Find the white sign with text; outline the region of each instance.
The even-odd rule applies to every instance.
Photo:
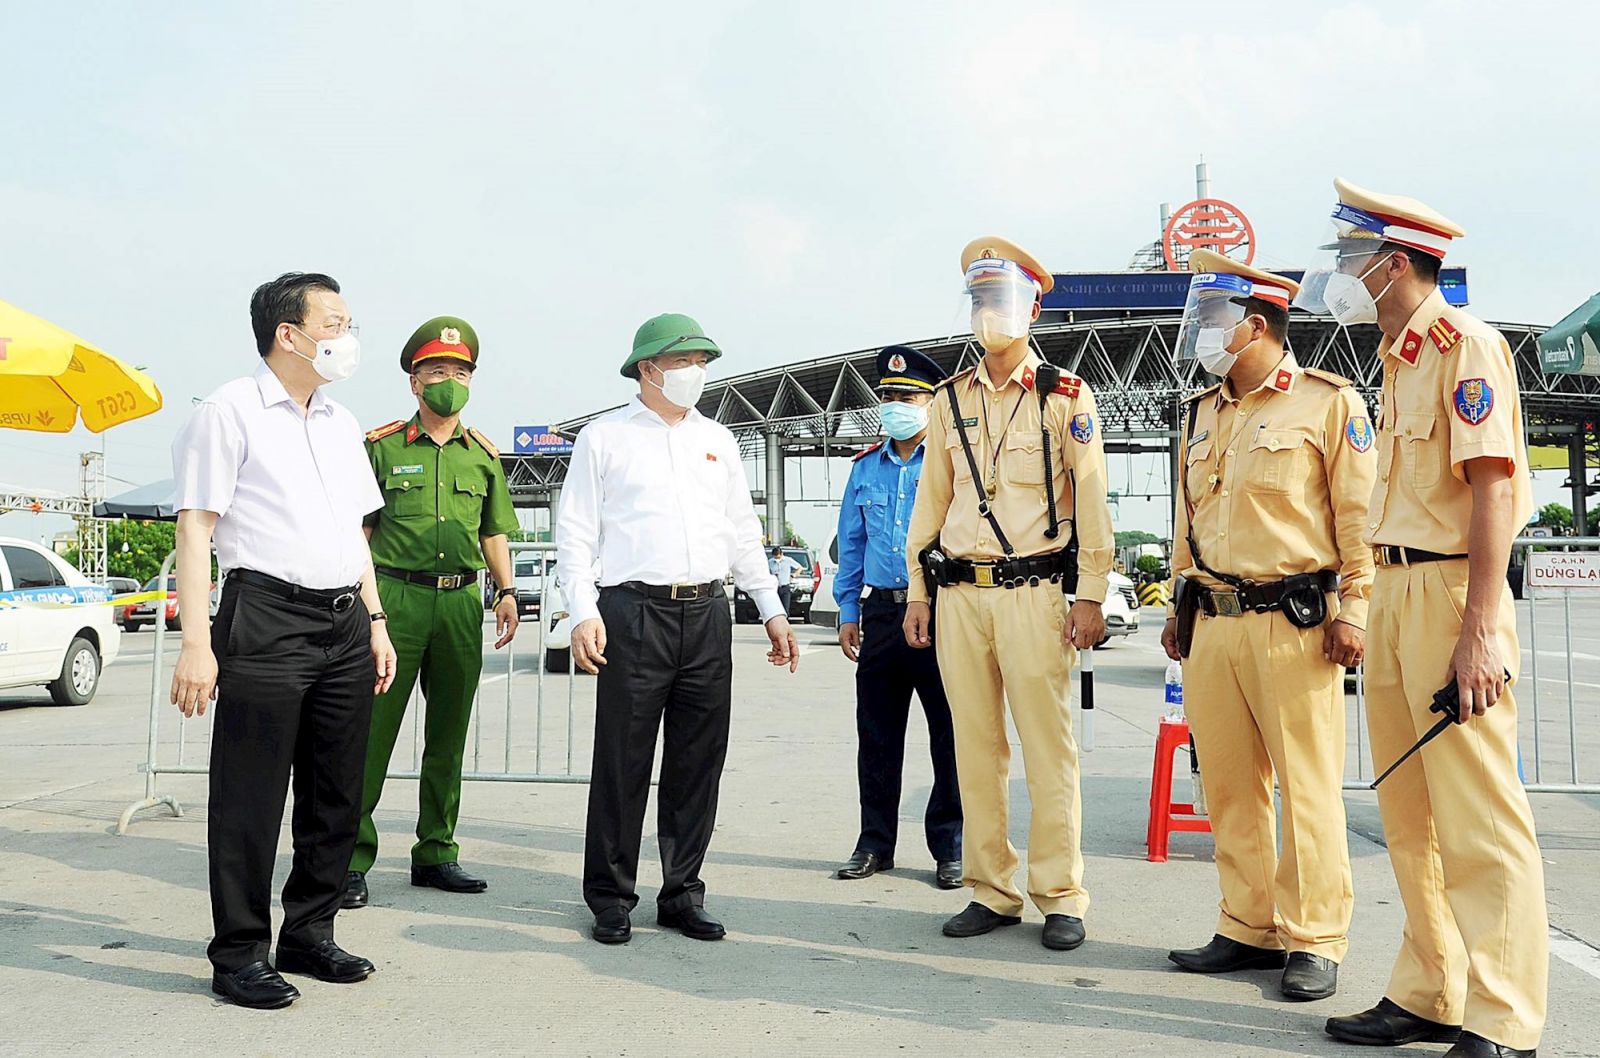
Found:
[[[1526,585],[1531,588],[1546,589],[1583,589],[1600,590],[1600,552],[1588,551],[1584,552],[1533,552],[1529,557],[1526,570]]]

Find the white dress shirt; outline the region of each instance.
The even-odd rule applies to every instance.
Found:
[[[173,443],[175,510],[204,510],[219,514],[214,537],[221,570],[249,569],[316,590],[357,585],[370,559],[361,519],[384,503],[364,448],[362,431],[352,413],[315,390],[305,415],[264,360],[251,377],[231,380],[205,399]]]
[[[573,624],[599,616],[595,582],[608,587],[631,581],[662,585],[723,580],[731,569],[736,585],[750,596],[764,622],[784,613],[766,557],[736,441],[729,429],[693,411],[673,427],[635,398],[629,405],[595,419],[579,433],[562,490],[556,533],[558,578]]]

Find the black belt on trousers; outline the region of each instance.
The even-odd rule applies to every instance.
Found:
[[[343,613],[353,608],[359,596],[359,585],[344,588],[316,589],[303,587],[270,575],[247,569],[238,569],[229,572],[226,577],[226,583],[237,583],[259,589],[288,601],[308,604],[327,609],[336,613]]]
[[[724,581],[719,580],[702,583],[681,583],[669,585],[652,585],[637,581],[622,582],[617,587],[652,598],[683,602],[703,600],[725,595]]]
[[[1467,558],[1467,554],[1447,554],[1391,545],[1373,546],[1375,564],[1379,566],[1409,565],[1418,563],[1444,561]]]
[[[1200,587],[1198,598],[1200,610],[1210,616],[1238,616],[1244,613],[1265,613],[1280,609],[1287,590],[1285,581],[1264,583],[1249,583],[1240,589]],[[1312,574],[1322,592],[1336,591],[1340,581],[1338,571],[1325,570]]]
[[[973,583],[979,587],[994,587],[1015,588],[1027,583],[1035,585],[1044,580],[1055,582],[1068,573],[1076,575],[1076,569],[1068,569],[1072,552],[1066,549],[1046,554],[984,562],[954,558],[946,559],[950,580],[954,583]]]
[[[869,598],[880,599],[898,604],[905,604],[908,599],[908,590],[903,588],[888,588],[870,587],[870,593]]]
[[[388,577],[441,590],[455,590],[478,582],[476,571],[465,571],[453,574],[442,574],[407,571],[385,566],[375,566],[375,572]]]

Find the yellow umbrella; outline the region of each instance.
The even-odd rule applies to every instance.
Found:
[[[65,330],[4,302],[0,302],[0,427],[34,431],[64,433],[73,430],[81,407],[85,427],[96,433],[160,410],[163,396],[151,378]]]

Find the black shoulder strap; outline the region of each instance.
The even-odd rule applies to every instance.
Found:
[[[945,385],[954,425],[958,433],[964,454],[969,466],[974,487],[978,493],[978,512],[987,519],[1005,555],[1010,558],[1015,553],[1008,539],[1003,532],[993,511],[981,482],[981,472],[963,422],[954,383]]]
[[[1186,451],[1180,453],[1178,473],[1180,478],[1183,497],[1188,517],[1187,526],[1187,542],[1195,565],[1202,571],[1222,582],[1238,588],[1245,586],[1245,581],[1241,578],[1215,570],[1205,563],[1194,535],[1193,522],[1194,506],[1191,500],[1187,480]],[[1189,414],[1182,440],[1187,443],[1192,436],[1196,422],[1199,397],[1189,400]]]

